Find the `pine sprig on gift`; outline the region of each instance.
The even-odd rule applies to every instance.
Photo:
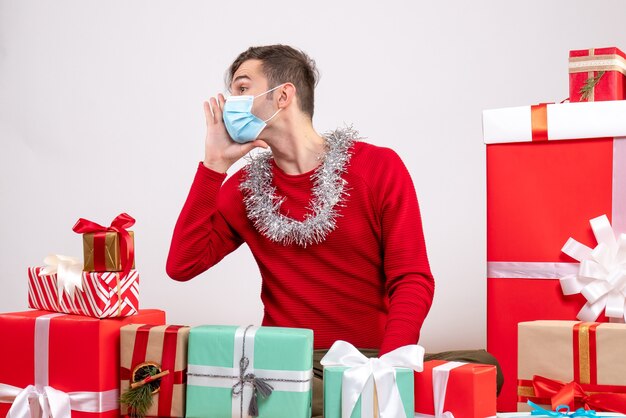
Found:
[[[153,404],[153,391],[159,387],[159,379],[130,389],[121,395],[119,402],[128,406],[130,417],[144,418],[147,412]],[[150,366],[141,367],[135,374],[134,379],[135,382],[140,381],[150,376],[155,376],[161,371],[155,366],[150,365]]]
[[[133,389],[131,389],[124,393],[120,398],[120,403],[127,404],[129,411],[129,415],[132,417],[143,418],[153,403],[152,396],[152,391],[148,385],[144,385]]]
[[[580,88],[579,92],[581,101],[585,101],[589,99],[595,87],[600,80],[603,75],[604,75],[605,71],[600,71],[595,77],[589,78],[586,80],[584,85]]]

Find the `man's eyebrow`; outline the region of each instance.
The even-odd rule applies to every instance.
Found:
[[[241,76],[237,76],[232,82],[232,84],[235,84],[238,80],[242,79],[246,79],[251,81],[250,77],[246,75],[239,75]]]

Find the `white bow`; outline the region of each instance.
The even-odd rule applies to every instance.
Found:
[[[378,358],[368,358],[361,353],[350,343],[340,340],[335,342],[328,352],[321,360],[322,366],[339,366],[350,367],[343,372],[342,383],[342,418],[349,418],[359,398],[363,392],[369,379],[373,378],[378,399],[378,410],[380,418],[406,418],[404,408],[396,382],[395,367],[406,367],[418,372],[423,371],[423,364],[424,348],[418,345],[408,345],[392,351]]]
[[[561,250],[581,263],[577,275],[569,275],[560,279],[563,294],[568,295],[581,293],[588,301],[579,312],[577,318],[583,321],[594,322],[604,309],[606,317],[621,322],[625,321],[626,283],[626,234],[622,233],[617,240],[606,214],[590,220],[591,226],[598,245],[592,249],[570,237]]]
[[[45,418],[56,418],[71,417],[70,396],[66,393],[47,386],[37,389],[34,385],[30,385],[22,390],[16,387],[4,384],[0,384],[0,392],[4,397],[9,398],[14,397],[13,403],[7,415],[7,418],[30,418],[33,416]]]
[[[119,391],[115,389],[101,392],[73,392],[67,393],[46,385],[38,388],[34,385],[30,385],[23,389],[10,385],[0,383],[0,403],[12,403],[6,418],[71,418],[72,411],[99,413],[118,410]]]
[[[61,255],[48,255],[44,260],[46,266],[41,269],[38,276],[57,274],[57,287],[59,300],[63,295],[63,291],[67,292],[70,297],[73,297],[75,289],[77,288],[82,291],[83,262],[77,258]]]

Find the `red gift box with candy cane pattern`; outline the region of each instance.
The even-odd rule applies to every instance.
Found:
[[[28,295],[29,307],[38,309],[89,316],[99,318],[123,317],[136,314],[139,308],[139,275],[136,270],[132,270],[125,276],[120,272],[81,272],[80,284],[67,291],[64,285],[59,283],[58,274],[41,274],[43,267],[30,267],[28,271],[29,284],[28,289]]]
[[[579,253],[590,255],[597,244],[604,240],[613,253],[617,250],[616,239],[626,228],[626,101],[601,101],[514,107],[483,111],[483,131],[487,157],[487,348],[500,362],[504,375],[504,384],[498,403],[498,411],[512,411],[516,409],[517,393],[517,326],[519,322],[544,319],[571,320],[594,313],[599,315],[585,321],[606,321],[605,310],[611,289],[605,289],[594,295],[591,277],[571,281],[580,274],[597,275],[581,272],[581,268],[591,266],[593,260],[571,257]],[[564,247],[570,237],[580,242],[577,252]],[[606,214],[606,222],[595,231],[589,220],[598,220]]]

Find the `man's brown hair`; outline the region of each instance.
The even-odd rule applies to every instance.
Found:
[[[243,62],[252,59],[259,59],[262,63],[262,70],[268,81],[268,88],[272,88],[284,83],[290,82],[295,85],[300,110],[312,119],[314,111],[314,89],[317,83],[319,74],[314,61],[304,52],[286,45],[277,44],[273,45],[250,47],[236,58],[227,71],[226,84],[230,88],[233,76]],[[273,91],[268,94],[269,99]]]

